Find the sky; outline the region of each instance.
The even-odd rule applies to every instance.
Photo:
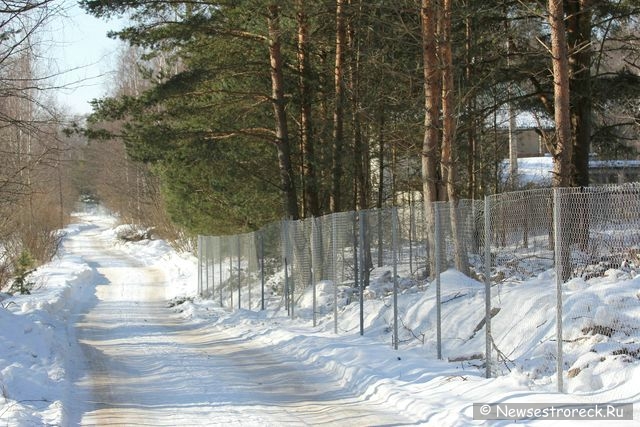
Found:
[[[89,103],[92,99],[103,97],[107,92],[108,86],[112,78],[118,50],[121,42],[107,38],[107,33],[111,30],[116,30],[122,27],[122,21],[106,21],[97,19],[89,15],[73,1],[67,0],[64,4],[66,9],[65,16],[60,16],[50,23],[49,28],[51,35],[51,50],[45,54],[53,62],[52,67],[62,72],[57,78],[57,84],[66,87],[57,91],[57,99],[63,109],[71,115],[83,115],[92,112]]]
[[[0,424],[10,426],[45,425],[99,425],[114,424],[168,426],[255,425],[427,425],[450,426],[485,425],[584,426],[584,420],[563,421],[485,422],[478,419],[474,404],[537,405],[547,408],[561,404],[634,403],[633,420],[593,425],[635,426],[640,424],[638,337],[638,294],[640,276],[634,269],[612,269],[590,280],[575,279],[567,283],[565,329],[567,354],[566,394],[556,393],[553,331],[555,302],[545,291],[553,292],[555,278],[551,273],[503,284],[500,299],[506,302],[492,320],[495,344],[509,356],[495,378],[485,378],[481,361],[474,356],[484,345],[484,332],[469,336],[482,316],[484,285],[451,269],[442,275],[444,361],[434,358],[433,331],[435,291],[431,285],[421,289],[413,280],[403,280],[398,303],[405,331],[426,332],[422,339],[404,340],[396,352],[390,344],[389,322],[391,310],[387,267],[373,271],[369,297],[364,302],[366,327],[364,336],[358,335],[358,304],[339,299],[339,334],[333,333],[332,284],[326,281],[318,285],[318,326],[311,325],[309,288],[299,303],[296,320],[288,317],[279,295],[268,293],[267,311],[260,311],[254,293],[253,310],[222,310],[216,301],[197,298],[197,263],[193,254],[176,252],[161,239],[124,243],[116,238],[123,229],[114,217],[96,210],[77,214],[66,229],[58,256],[28,278],[35,284],[30,295],[0,295],[0,324],[12,326],[0,330]],[[590,333],[589,322],[602,328],[622,329],[628,333]],[[247,307],[247,288],[243,289],[243,307]]]

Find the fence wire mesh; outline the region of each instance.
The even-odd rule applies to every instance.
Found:
[[[536,190],[501,194],[489,197],[487,201],[489,224],[487,239],[490,250],[490,263],[491,300],[489,316],[491,324],[490,351],[492,375],[504,373],[520,366],[529,366],[533,363],[538,363],[536,370],[541,375],[553,373],[555,354],[555,307],[556,295],[552,280],[546,286],[533,279],[554,267],[553,224],[552,220],[553,206],[553,193],[551,189]]]
[[[638,276],[640,269],[640,184],[628,184],[620,186],[557,189],[557,259],[561,288],[562,325],[560,331],[562,336],[561,345],[562,367],[568,381],[564,391],[572,392],[591,391],[598,388],[615,386],[615,384],[593,384],[592,378],[600,378],[596,374],[606,369],[617,371],[620,379],[630,375],[631,363],[637,363],[640,356],[640,297]]]
[[[396,208],[341,213],[297,221],[284,221],[266,226],[257,232],[233,236],[198,236],[198,290],[201,296],[218,300],[221,306],[255,310],[264,308],[311,320],[333,318],[335,333],[344,331],[337,318],[353,319],[360,304],[360,333],[383,317],[389,326],[375,333],[391,336],[393,345],[419,342],[429,356],[468,363],[485,369],[488,377],[525,369],[532,380],[549,381],[555,374],[561,390],[565,379],[572,379],[564,391],[584,391],[596,386],[589,383],[589,374],[601,364],[618,364],[621,369],[640,358],[640,296],[637,277],[640,273],[640,184],[576,189],[542,189],[493,195],[482,201],[459,200],[456,204],[437,202],[425,208],[422,203]],[[366,303],[380,311],[364,317],[362,306]]]
[[[470,361],[483,359],[485,338],[481,327],[485,318],[484,287],[483,282],[472,279],[482,272],[483,265],[481,256],[484,241],[482,232],[484,205],[480,202],[469,200],[460,200],[457,204],[438,202],[433,204],[434,225],[433,229],[434,247],[433,264],[435,280],[430,283],[427,295],[433,296],[428,300],[434,307],[433,332],[430,337],[439,358]]]
[[[285,288],[284,259],[283,255],[285,250],[282,237],[284,230],[283,223],[273,223],[267,225],[261,229],[257,233],[259,237],[257,241],[259,246],[258,250],[261,275],[260,281],[261,293],[261,301],[260,306],[262,309],[265,303],[265,299],[273,301],[278,310],[285,306]]]

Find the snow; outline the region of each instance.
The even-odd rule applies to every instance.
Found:
[[[553,167],[553,159],[549,156],[540,157],[520,158],[518,160],[518,178],[521,185],[534,184],[548,184],[551,182]],[[506,172],[508,169],[508,161],[504,161],[503,166]]]
[[[30,280],[36,284],[31,295],[0,296],[0,424],[10,426],[69,425],[341,425],[404,424],[450,426],[483,425],[512,425],[513,421],[482,421],[473,419],[473,404],[488,402],[564,403],[634,402],[634,421],[615,422],[615,426],[640,424],[640,362],[638,356],[640,276],[621,270],[608,270],[602,277],[568,282],[565,302],[565,337],[570,337],[565,358],[575,375],[566,379],[567,394],[556,393],[554,362],[555,343],[544,339],[555,329],[555,299],[539,291],[556,280],[551,272],[503,286],[500,322],[495,321],[496,337],[500,337],[500,329],[509,330],[516,362],[511,371],[487,380],[480,360],[472,357],[484,344],[484,330],[469,335],[483,320],[484,286],[451,269],[442,275],[442,301],[453,301],[442,305],[444,355],[468,356],[437,361],[435,349],[435,288],[407,279],[400,280],[399,308],[403,322],[400,350],[391,349],[390,275],[385,268],[374,271],[365,302],[365,336],[359,336],[359,304],[347,304],[346,288],[342,286],[338,334],[333,334],[333,283],[318,283],[319,320],[315,328],[311,322],[312,297],[305,294],[297,308],[300,318],[291,319],[281,312],[220,309],[218,301],[196,298],[196,260],[191,254],[177,253],[161,239],[123,243],[117,240],[118,221],[104,213],[77,213],[76,222],[65,229],[66,236],[57,258],[31,275]],[[584,333],[602,325],[616,325],[619,335]],[[529,420],[516,424],[555,425],[555,421]],[[561,425],[578,425],[584,421],[563,421]]]
[[[539,185],[546,186],[550,185],[553,174],[553,158],[548,154],[544,156],[534,157],[518,158],[518,183],[523,186],[532,185]],[[589,168],[594,171],[602,169],[633,170],[640,168],[640,160],[603,160],[589,159]],[[509,160],[503,160],[501,164],[502,172],[506,179],[509,177]]]

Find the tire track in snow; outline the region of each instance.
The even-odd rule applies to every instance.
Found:
[[[166,279],[161,268],[145,266],[140,260],[109,246],[109,242],[100,236],[99,229],[89,228],[71,238],[68,247],[82,256],[96,271],[95,300],[90,302],[76,301],[75,333],[85,361],[78,361],[78,366],[86,365],[86,372],[77,376],[74,399],[76,403],[69,418],[72,424],[108,426],[131,425],[141,426],[256,425],[389,425],[399,425],[407,422],[390,409],[386,410],[383,402],[372,402],[341,387],[339,380],[330,378],[319,368],[312,367],[211,325],[184,321],[169,309],[164,294]]]

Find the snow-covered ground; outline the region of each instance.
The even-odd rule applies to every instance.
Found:
[[[107,215],[77,214],[77,223],[69,226],[59,257],[30,276],[35,285],[32,295],[2,296],[0,319],[0,426],[63,425],[350,425],[510,425],[514,422],[474,420],[473,403],[635,403],[633,421],[615,421],[612,425],[639,425],[640,417],[640,363],[637,351],[638,328],[627,330],[627,353],[596,354],[592,349],[607,346],[609,336],[594,334],[571,343],[571,355],[583,370],[567,382],[572,394],[557,394],[554,373],[541,372],[539,364],[523,365],[497,378],[485,379],[483,369],[468,361],[451,362],[434,359],[433,341],[416,339],[394,352],[390,344],[388,300],[372,297],[365,303],[366,334],[360,337],[356,304],[340,308],[339,335],[334,334],[330,310],[314,328],[310,320],[288,319],[285,313],[224,310],[213,301],[194,298],[196,291],[196,259],[190,255],[176,253],[160,240],[124,244],[116,241],[115,220]],[[580,305],[577,293],[589,289],[587,296],[605,306],[612,298],[629,297],[627,316],[640,317],[640,279],[627,272],[609,272],[606,277],[572,283],[567,314]],[[535,279],[507,289],[513,311],[499,316],[518,318],[519,308],[553,314],[555,300],[537,296],[535,289],[554,280],[551,274],[542,274]],[[475,325],[481,287],[451,270],[442,276],[444,292],[456,293],[461,287],[469,290],[467,304],[458,304],[448,319]],[[433,311],[426,309],[434,290],[407,288],[398,301],[406,323],[417,331],[429,324]],[[539,336],[523,334],[521,348],[540,351]],[[373,296],[385,295],[382,276],[370,290]],[[558,421],[528,420],[516,424],[555,425]],[[562,421],[560,425],[580,425],[585,421]],[[598,319],[605,323],[612,313],[600,313]],[[576,319],[575,328],[583,328],[582,319]],[[300,309],[303,314],[307,303],[302,298]],[[319,288],[329,294],[330,283]]]
[[[549,155],[545,156],[535,157],[518,158],[518,181],[520,185],[525,186],[531,185],[542,186],[550,186],[553,175],[553,158]],[[596,175],[599,169],[628,170],[633,175],[637,175],[632,172],[637,171],[640,166],[640,161],[636,160],[602,160],[590,159],[589,162],[591,173]],[[507,180],[509,176],[509,161],[505,159],[502,163],[502,172]]]

